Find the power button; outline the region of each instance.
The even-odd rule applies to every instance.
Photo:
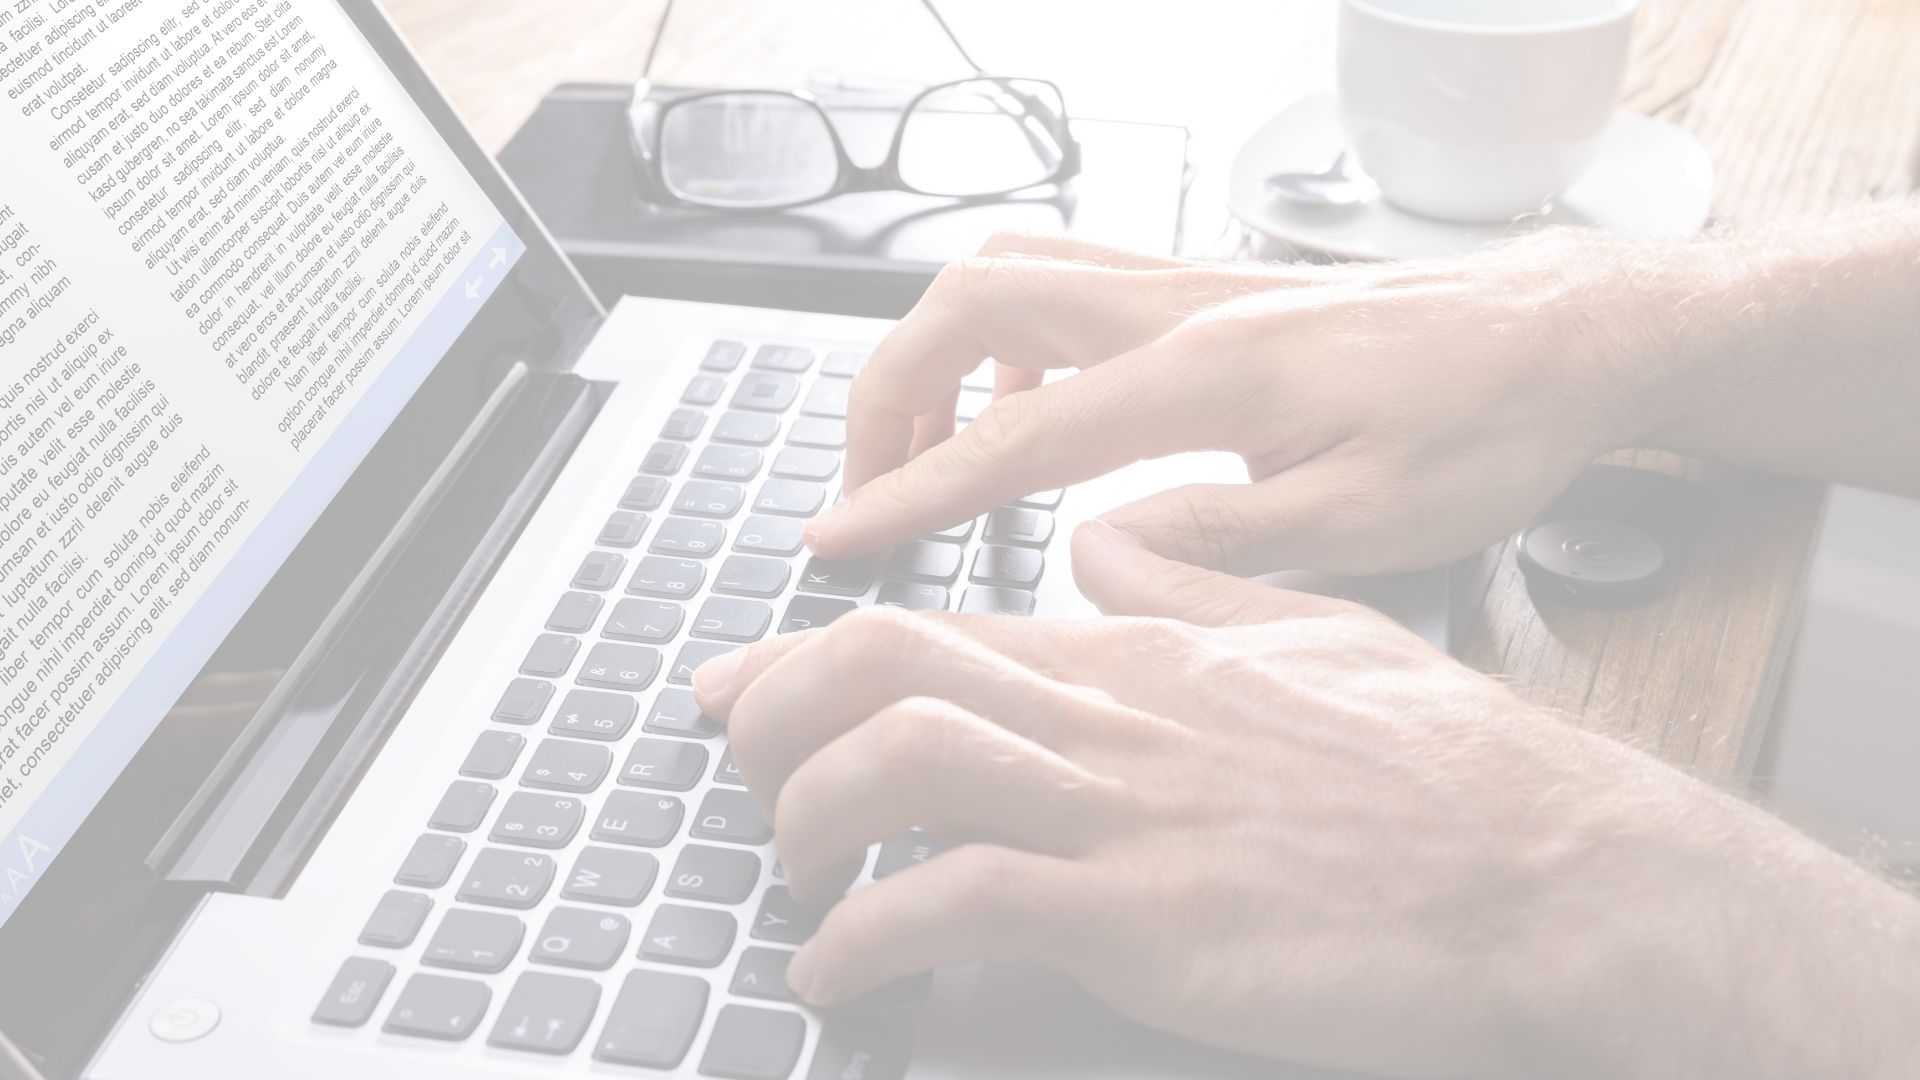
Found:
[[[153,1014],[148,1027],[152,1035],[164,1041],[179,1043],[194,1041],[210,1033],[219,1024],[221,1013],[217,1005],[204,999],[181,999],[164,1006]]]

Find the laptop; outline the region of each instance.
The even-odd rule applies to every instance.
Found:
[[[836,496],[847,390],[885,321],[639,299],[603,311],[369,0],[150,0],[75,11],[30,5],[0,13],[8,168],[0,200],[0,969],[0,1077],[695,1076],[884,1080],[969,1075],[1274,1075],[1271,1064],[1211,1054],[1120,1021],[1045,973],[981,968],[911,979],[828,1016],[791,1001],[783,968],[818,916],[787,898],[770,832],[733,771],[723,732],[694,705],[689,678],[702,660],[766,636],[820,626],[864,604],[1068,616],[1090,611],[1072,587],[1063,538],[1078,520],[1168,481],[1147,471],[1031,496],[872,561],[828,564],[801,549],[801,526]],[[909,833],[873,851],[863,881],[939,856],[931,838]],[[1155,463],[1188,481],[1237,466],[1209,458]],[[989,397],[977,376],[962,398],[966,417]]]

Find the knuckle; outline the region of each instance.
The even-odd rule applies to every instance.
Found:
[[[929,299],[952,310],[978,300],[985,289],[998,274],[1001,263],[999,259],[989,255],[974,255],[949,262],[938,271],[927,293]]]
[[[1028,432],[1037,420],[1032,402],[1024,395],[1016,394],[995,400],[983,410],[966,429],[966,441],[981,460],[1003,461],[1018,454]]]

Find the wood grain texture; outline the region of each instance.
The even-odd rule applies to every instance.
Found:
[[[1619,459],[1700,478],[1718,493],[1715,520],[1669,593],[1651,605],[1615,613],[1573,611],[1530,599],[1506,545],[1455,570],[1455,648],[1464,660],[1507,679],[1531,699],[1587,726],[1629,739],[1710,779],[1738,782],[1750,766],[1791,641],[1825,498],[1819,485],[1744,474],[1661,455],[1636,452]],[[1686,126],[1705,142],[1717,165],[1716,217],[1722,223],[1760,222],[1914,190],[1920,181],[1920,0],[1644,0],[1624,106]],[[998,71],[1052,77],[1064,87],[1076,114],[1178,123],[1191,129],[1196,176],[1187,236],[1193,252],[1215,251],[1228,226],[1222,203],[1225,167],[1240,139],[1291,97],[1328,84],[1334,7],[1330,0],[1194,0],[1116,5],[1106,0],[947,0],[948,18],[981,62]],[[488,147],[498,149],[554,82],[635,78],[659,14],[659,0],[390,0],[391,13]],[[821,69],[926,82],[965,72],[915,0],[837,0],[830,4],[742,0],[682,0],[663,41],[654,77],[688,84],[802,86]]]

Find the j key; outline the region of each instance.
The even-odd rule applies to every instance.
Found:
[[[793,346],[769,344],[757,350],[751,365],[753,369],[796,373],[805,371],[812,365],[813,353],[809,349]]]
[[[796,1012],[771,1010],[741,1004],[727,1004],[719,1012],[700,1065],[702,1075],[732,1080],[787,1080],[798,1060],[805,1038],[806,1026],[804,1018]]]
[[[659,861],[650,853],[589,846],[581,850],[560,894],[565,899],[630,907],[637,906],[649,892],[658,872]]]
[[[844,419],[847,413],[848,395],[852,384],[842,380],[820,380],[813,385],[801,407],[802,415]]]
[[[611,767],[612,753],[604,746],[564,739],[546,739],[539,744],[519,779],[523,786],[553,790],[583,793],[595,791]]]
[[[984,546],[976,550],[969,577],[974,584],[1030,589],[1037,585],[1044,570],[1044,558],[1040,552],[1027,548]]]
[[[525,933],[523,920],[509,914],[454,908],[447,912],[427,945],[421,958],[423,963],[434,966],[489,973],[502,971],[517,953]]]
[[[574,588],[602,591],[612,588],[618,581],[626,566],[626,557],[616,552],[593,551],[584,557],[572,580]]]
[[[684,465],[689,455],[689,450],[685,443],[669,441],[661,441],[655,443],[642,459],[639,467],[641,472],[659,476],[670,476],[676,474]]]
[[[787,440],[789,445],[837,450],[843,450],[846,445],[846,421],[821,417],[802,416],[794,421]]]
[[[802,573],[799,586],[802,591],[848,596],[861,596],[870,587],[875,577],[876,564],[874,559],[830,560],[816,556],[809,559]]]
[[[602,598],[592,593],[568,591],[561,596],[547,618],[546,629],[562,633],[573,634],[583,633],[591,629],[603,603]]]
[[[730,518],[739,511],[745,500],[745,491],[740,485],[709,480],[688,480],[682,487],[673,504],[673,512],[698,517],[721,519]],[[679,519],[670,519],[662,526],[675,524]]]
[[[713,431],[712,439],[717,442],[748,446],[768,446],[775,440],[779,431],[779,421],[776,417],[762,413],[729,411],[722,414]]]
[[[711,738],[719,733],[721,728],[718,722],[702,713],[693,694],[689,691],[674,689],[663,689],[657,697],[644,728],[648,732],[703,739]]]
[[[621,958],[631,935],[631,923],[623,916],[607,912],[563,907],[557,907],[550,913],[530,953],[530,959],[536,962],[604,971]]]
[[[599,642],[591,648],[577,676],[577,681],[588,686],[627,691],[645,690],[657,674],[661,663],[660,652],[648,647],[607,642]]]
[[[702,374],[694,377],[689,383],[681,398],[681,402],[686,405],[703,407],[716,404],[726,389],[726,380],[714,374]]]
[[[1049,511],[1019,507],[1008,507],[992,511],[988,516],[983,538],[984,543],[1036,547],[1045,546],[1050,540],[1054,530],[1054,517]]]
[[[672,516],[661,523],[649,547],[651,553],[664,556],[688,556],[698,559],[708,558],[720,550],[726,542],[726,528],[719,522]]]
[[[901,581],[890,581],[882,585],[876,599],[876,604],[915,610],[946,610],[950,602],[949,591],[945,586]]]
[[[765,634],[771,624],[772,608],[762,601],[722,596],[711,596],[704,602],[694,618],[690,633],[696,637],[741,643],[755,642]]]
[[[1057,508],[1062,501],[1063,489],[1053,489],[1047,491],[1037,492],[1015,501],[1014,506],[1044,510],[1052,510]]]
[[[626,791],[616,791],[611,793],[590,834],[592,839],[648,847],[662,847],[675,836],[684,817],[684,804],[677,798]]]
[[[568,1054],[580,1043],[592,1020],[601,994],[599,984],[590,979],[526,971],[517,978],[487,1039],[489,1045],[517,1050],[554,1055]]]
[[[386,961],[360,957],[350,957],[342,963],[328,989],[311,1017],[315,1022],[344,1027],[359,1027],[368,1021],[396,970],[394,966]]]
[[[923,862],[939,853],[942,848],[922,832],[915,829],[904,836],[894,838],[883,842],[876,857],[872,876],[877,880]]]
[[[972,536],[975,525],[975,519],[970,519],[930,535],[928,539],[941,542],[955,544],[965,544]]]
[[[827,450],[799,447],[788,447],[782,449],[775,458],[771,470],[771,475],[784,478],[821,482],[829,481],[838,471],[840,460],[837,454]]]
[[[695,838],[717,840],[750,845],[764,844],[772,839],[772,831],[751,795],[743,790],[717,788],[708,791],[701,804],[691,833]]]
[[[394,880],[396,884],[425,888],[437,888],[449,880],[466,847],[465,842],[457,837],[434,834],[423,834],[415,842],[396,873]]]
[[[747,898],[759,881],[761,861],[753,852],[691,844],[683,848],[669,876],[665,891],[668,896],[726,904],[739,903]]]
[[[520,670],[524,675],[552,677],[564,674],[570,665],[579,643],[577,639],[567,635],[543,634],[538,636],[521,663]]]
[[[784,634],[825,626],[845,614],[857,609],[858,605],[854,601],[830,597],[796,595],[789,601],[779,625],[778,632]]]
[[[634,598],[624,598],[616,603],[602,631],[605,637],[645,644],[662,644],[672,639],[683,619],[683,610],[680,605],[668,602]]]
[[[585,816],[585,805],[579,798],[522,791],[513,793],[508,799],[489,834],[491,840],[543,848],[563,848],[574,836]]]
[[[697,438],[703,429],[706,421],[706,414],[698,410],[681,408],[673,411],[661,432],[661,438],[679,441],[689,441]]]
[[[638,545],[648,525],[648,517],[644,514],[621,510],[610,515],[596,538],[595,543],[606,547],[631,548]]]
[[[668,682],[683,685],[690,685],[695,671],[707,660],[735,649],[736,645],[710,641],[689,640],[681,646],[668,677]]]
[[[963,593],[959,610],[963,613],[987,614],[1032,615],[1035,608],[1035,594],[1023,590],[983,586],[974,586],[966,589]]]
[[[511,771],[526,741],[525,737],[515,732],[492,730],[481,733],[469,751],[460,768],[461,775],[479,779],[500,779]]]
[[[696,591],[704,579],[705,573],[704,565],[696,561],[658,556],[646,556],[639,560],[627,587],[627,593],[666,599],[682,599]]]
[[[775,372],[754,371],[744,375],[729,404],[731,408],[778,413],[787,410],[797,397],[800,383],[793,375]]]
[[[806,1080],[905,1080],[911,1056],[911,1027],[905,1021],[891,1018],[836,1014],[828,1018],[822,1028]]]
[[[763,482],[752,508],[759,513],[795,517],[810,517],[817,513],[825,503],[826,487],[821,484],[775,478]]]
[[[453,832],[471,832],[479,826],[495,797],[495,790],[492,785],[473,781],[456,781],[448,787],[429,819],[428,827]]]
[[[529,724],[538,719],[544,710],[553,690],[553,685],[543,680],[523,678],[517,678],[512,680],[491,714],[494,720],[513,724]]]
[[[660,507],[670,486],[665,479],[653,476],[640,476],[630,480],[618,503],[622,508],[631,511],[652,511]]]
[[[730,749],[723,753],[720,763],[715,770],[713,778],[715,782],[735,786],[746,786],[732,757]]]
[[[793,1003],[797,999],[787,985],[787,971],[794,953],[789,950],[753,946],[743,950],[730,983],[730,991],[738,996]]]
[[[423,894],[399,890],[390,890],[384,894],[361,931],[358,940],[363,944],[392,948],[404,948],[412,943],[425,921],[433,905],[431,898]]]
[[[716,576],[714,587],[715,592],[741,596],[768,598],[778,596],[784,589],[791,575],[790,565],[781,560],[738,555],[732,555],[723,562]]]
[[[415,973],[405,984],[383,1026],[383,1030],[392,1033],[451,1041],[465,1040],[475,1030],[490,1004],[491,992],[486,983],[427,973]]]
[[[699,744],[673,740],[639,739],[632,746],[618,777],[619,783],[666,790],[683,791],[691,789],[704,771],[708,758],[707,749]]]
[[[785,886],[775,885],[765,891],[751,928],[751,936],[756,939],[794,945],[802,944],[815,932],[824,913],[800,907],[792,899]]]
[[[556,873],[556,863],[548,855],[487,847],[476,857],[456,897],[462,901],[518,909],[532,908],[544,898]]]
[[[937,584],[950,584],[958,578],[962,562],[962,550],[953,544],[922,540],[909,543],[896,549],[891,560],[889,571],[892,576],[909,580]]]
[[[723,910],[662,904],[656,910],[642,939],[639,955],[642,959],[701,967],[715,967],[724,960],[734,941],[738,926],[733,915]]]
[[[632,697],[624,694],[578,689],[572,689],[564,696],[549,727],[551,733],[607,741],[616,740],[624,736],[635,718],[638,706]]]
[[[796,519],[759,516],[749,516],[742,525],[732,549],[737,552],[785,556],[797,555],[804,545],[803,533],[806,522]]]
[[[678,1066],[688,1053],[705,1012],[710,986],[701,978],[650,970],[633,970],[627,974],[592,1054],[599,1061],[669,1070]]]
[[[710,345],[700,364],[701,370],[723,373],[730,373],[736,369],[745,353],[745,346],[739,342],[728,340],[718,340]]]
[[[753,448],[719,445],[710,445],[704,449],[696,460],[693,470],[694,477],[716,480],[747,480],[753,478],[758,472],[763,460],[761,453]]]
[[[843,378],[852,378],[864,364],[867,358],[865,353],[842,350],[828,353],[821,369],[821,375]]]

